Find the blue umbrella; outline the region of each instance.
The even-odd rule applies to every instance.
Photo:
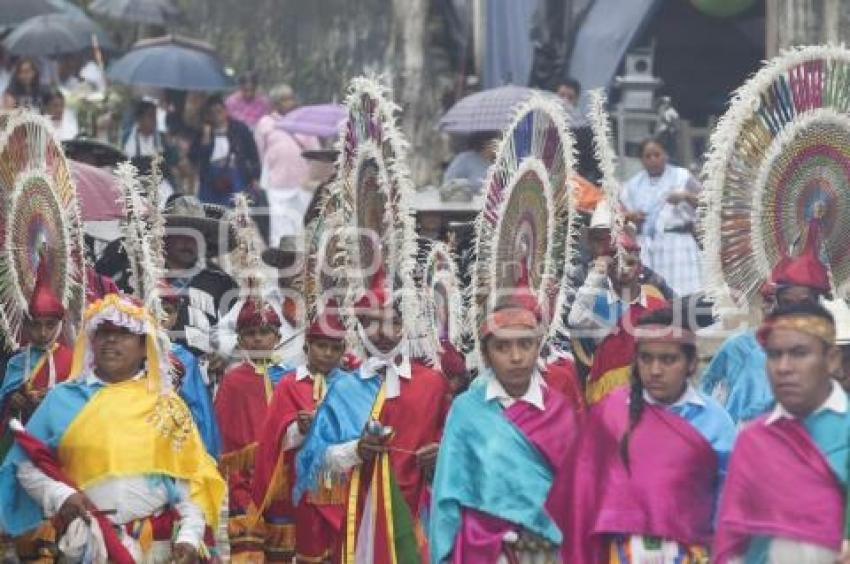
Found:
[[[59,9],[48,0],[4,0],[0,9],[0,27],[8,27],[16,25],[34,16],[57,12]]]
[[[96,36],[101,47],[111,48],[111,42],[107,34],[93,21],[87,17],[75,15],[71,13],[50,13],[29,18],[14,29],[3,41],[3,45],[12,53],[27,56],[52,56],[80,51],[92,47],[92,35]]]
[[[167,36],[160,38],[138,41],[129,52],[111,64],[108,70],[108,77],[113,81],[129,85],[147,86],[180,90],[212,91],[231,89],[234,85],[233,79],[225,71],[222,63],[210,44],[175,36]]]
[[[90,4],[89,9],[93,12],[113,19],[127,22],[156,25],[163,25],[180,15],[181,11],[168,0],[96,0]]]

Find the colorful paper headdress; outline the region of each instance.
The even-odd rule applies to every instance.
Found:
[[[64,326],[70,339],[81,321],[85,298],[85,256],[78,200],[69,167],[49,120],[41,116],[20,110],[0,114],[0,331],[7,346],[15,349],[21,342],[23,321],[28,312],[35,285],[37,267],[42,265],[48,276],[42,280],[60,302],[66,313]],[[39,260],[41,249],[45,253]]]
[[[400,303],[404,329],[404,339],[412,356],[436,360],[437,346],[436,337],[428,333],[414,279],[416,267],[416,245],[414,224],[408,201],[413,190],[406,164],[406,144],[396,125],[397,106],[392,102],[388,90],[377,81],[363,77],[352,80],[346,103],[348,118],[340,133],[339,145],[340,153],[337,165],[338,175],[332,192],[336,192],[339,203],[336,220],[342,235],[343,257],[337,278],[347,278],[346,296],[342,307],[344,320],[349,332],[349,344],[361,357],[365,351],[357,335],[357,320],[353,306],[372,288],[374,275],[382,270],[387,284],[386,289],[392,301]]]
[[[441,242],[433,242],[428,249],[423,264],[422,286],[427,314],[427,318],[431,326],[431,331],[437,336],[441,343],[449,343],[459,349],[462,343],[464,314],[463,291],[454,255],[446,244]]]
[[[127,161],[118,165],[116,172],[122,191],[125,216],[122,223],[125,250],[130,264],[135,298],[135,303],[110,295],[90,307],[87,313],[92,312],[92,319],[96,321],[102,317],[108,321],[113,321],[110,316],[117,315],[127,328],[136,333],[145,334],[147,339],[148,373],[149,381],[158,385],[163,395],[171,390],[174,379],[172,372],[174,366],[169,360],[172,342],[161,324],[165,316],[162,299],[169,299],[173,292],[166,291],[168,286],[164,281],[164,219],[160,212],[158,193],[160,179],[158,162],[154,162],[145,186],[140,179],[136,168]],[[90,319],[85,328],[93,332],[96,326]],[[99,303],[102,311],[98,313],[93,309]]]
[[[573,143],[561,105],[541,97],[533,97],[517,109],[516,116],[504,134],[494,164],[490,167],[485,184],[486,194],[484,207],[477,220],[476,259],[472,272],[470,325],[474,332],[476,347],[480,344],[480,329],[489,315],[513,297],[522,280],[527,278],[528,296],[536,300],[542,326],[548,338],[563,332],[563,309],[567,291],[565,275],[569,262],[572,258],[577,230],[571,206],[574,166]]]
[[[593,137],[596,160],[602,174],[601,183],[605,198],[597,204],[597,208],[603,207],[599,218],[595,212],[591,219],[591,227],[599,227],[599,223],[607,219],[611,232],[611,240],[617,250],[627,250],[621,246],[627,240],[622,237],[625,221],[620,200],[621,186],[616,174],[616,154],[613,148],[609,115],[606,109],[607,99],[602,88],[590,92],[590,102],[589,117]]]
[[[161,340],[164,334],[159,323],[145,306],[138,300],[116,294],[110,294],[90,305],[86,310],[83,321],[83,325],[75,344],[70,378],[75,378],[94,369],[94,356],[91,344],[93,336],[99,326],[107,322],[126,329],[135,334],[145,337],[147,375],[151,391],[167,392],[172,389],[171,366],[168,349],[164,349]]]
[[[831,271],[833,284],[841,290],[850,282],[850,232],[842,223],[842,218],[850,217],[850,98],[847,87],[850,70],[850,51],[841,47],[815,46],[789,50],[771,61],[737,91],[729,108],[711,138],[711,151],[703,172],[705,182],[700,209],[708,280],[707,292],[717,307],[728,307],[749,302],[775,265],[785,258],[818,209],[826,211],[821,222],[821,247],[814,252]]]
[[[335,300],[330,300],[321,309],[319,313],[314,316],[305,336],[308,340],[322,338],[326,339],[341,340],[345,339],[346,330],[338,315],[339,307]]]
[[[338,217],[339,202],[336,191],[327,191],[319,202],[319,212],[305,227],[304,233],[305,241],[305,260],[303,273],[295,279],[294,287],[303,295],[307,319],[312,319],[322,312],[324,305],[331,299],[337,304],[342,302],[346,295],[345,286],[348,277],[339,278],[336,274],[344,259],[341,245],[340,232],[337,223]]]
[[[264,289],[266,282],[266,274],[261,258],[263,242],[252,216],[250,202],[247,195],[241,193],[234,196],[234,210],[232,224],[236,239],[236,247],[231,256],[235,272],[237,272],[241,296],[244,300],[237,318],[237,330],[266,325],[280,328],[282,321],[264,295]]]

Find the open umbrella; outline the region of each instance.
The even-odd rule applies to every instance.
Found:
[[[57,12],[60,10],[48,0],[3,0],[0,9],[0,27],[7,27],[14,26],[32,17],[44,14]]]
[[[10,51],[15,54],[28,56],[50,56],[81,51],[92,46],[92,36],[95,35],[101,47],[111,48],[111,42],[107,34],[91,19],[68,13],[49,13],[30,18],[19,25],[6,37],[2,44]]]
[[[486,90],[469,95],[457,102],[439,121],[438,128],[446,132],[464,134],[486,131],[502,131],[513,119],[516,108],[536,94],[561,100],[554,94],[520,86],[507,85],[500,87]],[[570,108],[565,106],[566,111],[570,114],[569,124],[573,127],[577,127],[586,121]]]
[[[122,194],[117,178],[109,172],[85,163],[69,160],[72,178],[77,191],[83,221],[103,221],[123,218],[124,214],[121,202]]]
[[[338,134],[340,124],[346,120],[347,114],[345,107],[337,104],[322,104],[320,105],[301,106],[289,112],[280,119],[276,125],[290,133],[310,135],[321,137],[332,137]]]
[[[109,67],[108,75],[111,80],[125,84],[184,90],[212,91],[229,89],[234,86],[233,78],[226,74],[221,61],[212,46],[206,43],[171,35],[163,37],[138,41],[132,49]]]
[[[79,136],[73,139],[62,141],[62,147],[67,158],[78,161],[98,167],[111,167],[129,159],[119,148],[100,140],[92,138]]]
[[[169,0],[96,0],[88,7],[92,12],[101,15],[117,20],[134,23],[156,25],[162,25],[172,21],[181,14],[180,9],[172,4]]]

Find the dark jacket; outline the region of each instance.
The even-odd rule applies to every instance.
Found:
[[[199,168],[200,186],[200,199],[205,202],[227,205],[231,204],[232,195],[242,191],[251,183],[260,179],[261,165],[257,149],[252,132],[247,126],[240,122],[232,119],[228,119],[227,135],[230,148],[230,164],[238,170],[239,182],[235,182],[228,194],[223,193],[219,190],[214,190],[212,184],[214,180],[210,161],[212,154],[214,142],[203,144],[201,134],[197,135],[191,148],[189,156],[192,162]]]

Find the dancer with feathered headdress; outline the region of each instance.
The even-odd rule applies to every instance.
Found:
[[[719,315],[746,306],[767,281],[775,285],[776,304],[758,331],[743,338],[757,342],[766,352],[766,373],[751,365],[747,370],[729,370],[711,380],[728,395],[727,403],[754,419],[737,438],[719,516],[715,546],[717,562],[750,561],[835,561],[842,546],[841,513],[847,481],[845,462],[850,428],[844,420],[846,396],[830,377],[837,368],[833,319],[816,304],[823,295],[844,293],[849,273],[847,229],[841,225],[848,212],[850,133],[847,87],[850,51],[840,46],[810,46],[790,50],[773,59],[736,92],[731,105],[712,137],[710,155],[705,167],[706,191],[701,205],[708,291]],[[789,371],[789,352],[795,345],[809,359],[806,364]],[[798,492],[790,505],[777,492]],[[725,354],[727,361],[741,357]],[[809,487],[817,481],[825,487]],[[798,378],[798,389],[790,384]]]
[[[240,361],[227,367],[215,397],[215,411],[222,437],[221,469],[228,481],[229,501],[229,534],[233,559],[262,559],[267,552],[292,553],[293,527],[290,523],[264,523],[252,499],[251,483],[258,441],[262,433],[274,389],[290,369],[276,355],[282,336],[283,315],[269,300],[265,291],[266,277],[261,258],[262,240],[253,221],[247,196],[239,193],[234,200],[233,226],[236,237],[236,246],[232,258],[241,286],[242,297],[235,307],[236,318],[237,350]]]
[[[573,143],[560,105],[536,96],[518,108],[487,177],[485,206],[477,221],[476,261],[473,269],[470,319],[475,336],[480,374],[467,391],[455,399],[446,422],[434,482],[429,531],[430,562],[485,562],[558,561],[560,552],[572,544],[567,490],[580,430],[578,408],[552,385],[538,366],[540,349],[562,330],[563,307],[567,290],[565,281],[576,234],[570,203],[573,169]]]
[[[628,327],[633,327],[637,319],[647,311],[662,307],[666,303],[659,287],[663,284],[648,277],[641,258],[641,248],[621,203],[621,187],[615,172],[616,163],[610,134],[609,119],[605,106],[605,98],[601,91],[593,91],[591,95],[591,107],[590,118],[599,166],[603,174],[602,184],[606,198],[598,207],[591,220],[591,232],[596,236],[594,252],[595,256],[585,280],[577,292],[568,317],[574,351],[580,364],[587,367],[586,399],[589,404],[595,404],[616,389],[628,386],[630,369],[634,356],[634,341]]]
[[[4,499],[0,524],[13,535],[33,529],[46,514],[56,514],[62,553],[71,558],[81,558],[84,554],[96,561],[129,561],[195,558],[202,553],[205,526],[215,527],[225,485],[207,452],[187,407],[173,389],[168,337],[158,321],[157,283],[162,265],[149,254],[153,246],[148,233],[134,232],[141,253],[139,282],[153,306],[112,293],[88,306],[74,348],[70,379],[49,392],[24,429],[17,423],[14,429],[16,444],[0,470],[0,490]],[[140,214],[144,204],[137,192],[128,199],[130,214]],[[132,168],[120,171],[125,182],[134,180]]]
[[[353,377],[338,379],[321,404],[296,460],[297,479],[292,499],[300,499],[305,492],[316,492],[325,476],[351,476],[347,491],[349,511],[343,525],[342,562],[416,562],[424,555],[425,543],[419,512],[427,504],[426,485],[436,457],[437,443],[447,409],[449,393],[444,377],[425,363],[435,363],[438,350],[437,335],[429,334],[415,281],[416,240],[408,201],[412,188],[405,161],[406,146],[396,125],[397,107],[391,102],[387,90],[373,79],[359,78],[353,81],[346,101],[349,117],[340,135],[338,175],[333,191],[337,193],[343,260],[337,274],[347,289],[341,303],[342,320],[346,327],[348,344],[364,361]]]
[[[68,377],[71,369],[72,351],[70,345],[81,315],[84,264],[80,253],[81,229],[77,196],[61,146],[49,123],[43,117],[23,112],[13,112],[0,117],[3,127],[0,155],[0,176],[6,189],[0,190],[0,293],[0,323],[3,335],[3,346],[16,351],[6,362],[0,393],[0,462],[14,442],[9,423],[12,418],[26,422],[48,392]],[[55,532],[46,523],[37,536],[19,540],[18,549],[23,556],[36,557],[36,553],[49,552]],[[46,541],[42,547],[35,542],[36,538]]]

